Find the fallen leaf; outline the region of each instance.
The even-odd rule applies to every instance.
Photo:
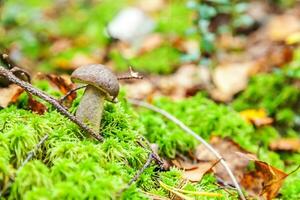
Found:
[[[251,123],[258,127],[266,125],[268,125],[272,124],[273,120],[272,118],[268,117],[266,111],[263,109],[249,109],[247,110],[241,111],[240,114],[245,121],[249,123]]]
[[[192,182],[199,182],[205,174],[209,172],[214,167],[215,163],[211,162],[206,162],[204,163],[198,163],[196,168],[189,170],[185,170],[183,173],[183,177],[188,180]]]
[[[146,36],[142,42],[141,46],[140,47],[139,54],[143,54],[147,52],[149,52],[160,46],[161,46],[164,41],[164,40],[161,34],[156,34],[158,33],[154,34],[153,34]]]
[[[4,88],[0,88],[0,106],[3,108],[7,107],[10,103],[14,103],[23,92],[24,90],[20,87],[14,84],[10,84],[9,86]]]
[[[284,151],[299,152],[300,150],[300,139],[298,138],[282,138],[275,140],[270,143],[269,148],[274,151]]]
[[[128,97],[136,99],[145,99],[152,95],[155,91],[155,88],[153,84],[150,80],[146,79],[142,79],[144,80],[135,81],[131,83],[126,84],[125,82],[124,85],[126,88],[126,93]]]
[[[198,167],[198,163],[196,163],[187,158],[181,158],[177,157],[176,159],[171,160],[171,163],[175,166],[180,169],[186,170],[190,170],[197,169]]]
[[[80,53],[76,53],[71,60],[64,58],[58,58],[54,59],[54,66],[59,69],[62,70],[74,70],[80,66],[89,64],[93,64],[98,63],[98,61],[94,56],[90,56]]]
[[[246,171],[249,161],[248,157],[241,156],[240,154],[244,155],[248,155],[248,154],[255,157],[256,156],[247,151],[243,149],[236,143],[232,140],[228,138],[223,138],[215,136],[211,138],[210,143],[214,148],[217,152],[218,151],[227,163],[229,167],[237,178],[238,179],[243,176],[243,175]],[[200,161],[205,162],[213,162],[217,159],[216,158],[205,146],[201,144],[196,148],[195,153],[196,158]],[[234,185],[230,177],[224,169],[222,165],[218,164],[213,168],[214,174],[228,184]]]
[[[241,37],[234,36],[230,34],[223,34],[218,38],[218,42],[217,45],[221,48],[228,50],[240,50],[245,48],[246,46],[246,42],[247,42],[245,38]]]
[[[54,85],[63,93],[61,94],[67,94],[68,92],[76,87],[74,83],[71,82],[69,77],[56,75],[52,74],[46,74],[45,77]],[[77,96],[76,92],[73,92],[73,93],[67,96],[66,101],[66,102],[69,106]]]
[[[65,51],[71,47],[71,45],[72,45],[70,40],[68,39],[62,38],[60,39],[59,39],[53,42],[50,48],[51,49],[49,49],[52,54],[57,54],[61,52]]]
[[[190,64],[186,64],[186,65],[181,66],[174,74],[169,76],[161,77],[156,81],[157,87],[158,88],[160,93],[164,95],[166,95],[174,99],[180,99],[193,95],[202,88],[206,87],[208,83],[210,80],[210,75],[208,70],[206,70],[207,68],[197,66],[197,65]]]
[[[139,8],[140,8],[145,11],[148,12],[154,12],[162,10],[165,6],[166,4],[165,0],[139,0],[138,3]]]
[[[281,187],[284,180],[288,175],[282,171],[262,161],[256,160],[254,160],[255,168],[256,169],[245,174],[241,181],[242,186],[245,187],[248,192],[252,195],[256,197],[262,197],[267,200],[271,200],[271,199],[275,198],[278,192]]]
[[[47,107],[45,105],[38,101],[33,98],[32,95],[29,94],[28,105],[29,109],[34,112],[41,115],[45,113],[47,109]]]
[[[97,63],[97,59],[90,55],[86,55],[81,53],[77,53],[73,58],[70,63],[70,69],[75,69],[80,66],[91,64],[93,64]]]
[[[300,26],[299,19],[296,15],[288,14],[284,14],[271,18],[271,19],[267,26],[268,33],[271,40],[276,41],[282,41],[286,40],[289,36],[290,35],[296,32],[300,31]],[[284,29],[283,27],[284,24]]]
[[[286,39],[286,43],[289,45],[300,43],[300,31],[298,32],[296,32],[289,35]]]
[[[243,63],[231,63],[218,66],[214,71],[212,75],[212,78],[216,88],[211,94],[214,99],[220,101],[229,101],[232,99],[233,95],[242,90],[247,86],[248,82],[249,75],[250,69],[254,67],[257,63],[255,62],[245,62]]]
[[[268,200],[274,198],[278,192],[281,186],[283,181],[287,176],[287,174],[280,170],[276,168],[271,166],[264,162],[257,159],[255,155],[241,148],[238,144],[231,140],[227,138],[223,139],[219,137],[212,137],[210,142],[216,151],[218,151],[223,158],[225,160],[240,184],[246,189],[249,194],[256,197],[262,197]],[[207,161],[211,162],[215,157],[203,145],[199,145],[196,150],[195,154],[198,160],[203,161]],[[231,179],[228,175],[226,171],[221,165],[216,165],[213,169],[214,174],[223,181],[227,184],[233,184]],[[250,162],[254,162],[255,166],[255,170],[249,172],[248,167]]]
[[[142,80],[136,81],[127,81],[123,84],[126,88],[127,96],[131,98],[142,99],[146,99],[155,97],[160,96],[167,96],[173,99],[181,99],[186,97],[195,95],[198,91],[204,88],[209,88],[211,85],[211,76],[210,71],[207,67],[194,65],[195,64],[185,64],[180,67],[174,74],[165,76],[160,76],[150,75],[146,77]]]

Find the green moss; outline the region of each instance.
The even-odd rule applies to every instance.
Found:
[[[134,66],[134,69],[143,72],[161,74],[168,74],[174,71],[179,63],[180,63],[180,53],[176,48],[172,47],[166,44],[162,46],[151,51],[130,59],[126,61],[119,52],[113,51],[115,52],[111,52],[110,56],[115,63],[118,70],[128,70],[128,66],[130,62],[130,65]]]
[[[252,126],[246,124],[239,114],[228,107],[222,105],[218,105],[200,94],[194,97],[174,102],[165,98],[155,101],[155,104],[159,107],[166,110],[181,120],[189,127],[201,136],[207,139],[212,135],[230,136],[240,144],[245,147],[251,150],[254,150],[255,145],[251,144],[251,134],[253,130]],[[160,148],[161,153],[169,157],[174,157],[177,150],[182,152],[186,152],[192,149],[196,146],[197,142],[194,138],[188,135],[179,128],[172,122],[157,114],[153,114],[151,111],[146,110],[141,112],[141,119],[146,129],[146,136],[150,141],[158,144]]]
[[[4,182],[9,175],[14,174],[14,169],[10,168],[11,163],[16,170],[21,164],[27,155],[44,135],[48,134],[49,136],[42,148],[39,149],[34,160],[25,165],[17,174],[9,193],[9,199],[35,199],[38,195],[47,199],[64,199],[69,198],[82,199],[89,198],[93,199],[97,196],[103,196],[103,199],[108,199],[116,195],[118,191],[125,187],[127,183],[134,174],[143,164],[147,158],[148,152],[137,144],[139,126],[142,126],[131,113],[132,111],[123,102],[117,105],[107,104],[106,106],[101,130],[106,139],[104,143],[99,143],[90,139],[86,139],[76,125],[72,123],[55,111],[51,111],[41,116],[35,114],[12,106],[6,109],[0,111],[0,122],[7,122],[0,139],[1,145],[1,152],[6,153],[2,157],[4,164],[1,161],[0,185]],[[142,194],[135,188],[132,192],[138,197]],[[152,178],[147,178],[141,184],[147,185],[147,181],[153,182]],[[149,171],[148,176],[151,177],[153,172]],[[132,127],[130,121],[134,122]]]
[[[300,100],[300,91],[298,87],[294,84],[292,79],[287,75],[286,71],[279,71],[269,74],[263,74],[257,75],[251,79],[249,85],[245,91],[241,93],[238,97],[233,103],[233,107],[238,110],[261,108],[266,109],[271,116],[275,117],[277,125],[282,128],[293,128],[297,126],[296,121],[300,113],[299,98]],[[291,69],[287,69],[288,72]]]
[[[157,31],[160,32],[164,33],[171,34],[185,35],[186,31],[192,26],[192,14],[190,10],[186,7],[186,1],[182,0],[173,0],[166,6],[168,7],[164,8],[164,12],[161,12],[158,18],[158,22]]]

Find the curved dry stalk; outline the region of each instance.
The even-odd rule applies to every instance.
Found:
[[[173,122],[177,125],[183,130],[187,133],[192,136],[205,146],[208,150],[216,156],[220,161],[220,162],[225,169],[232,180],[235,187],[239,195],[242,200],[246,200],[246,199],[238,182],[228,165],[221,155],[207,142],[201,137],[189,128],[182,122],[178,119],[166,111],[159,108],[148,103],[141,101],[132,99],[128,99],[129,103],[130,103],[137,106],[143,107],[158,113],[162,115]]]
[[[24,81],[23,81],[17,77],[9,70],[1,66],[0,67],[0,74],[4,76],[11,82],[16,84],[21,87],[29,93],[42,99],[49,103],[60,113],[71,120],[71,121],[75,123],[84,131],[85,131],[93,137],[99,141],[103,141],[103,137],[102,136],[91,129],[86,125],[70,113],[68,111],[65,107],[60,104],[57,100],[38,89],[34,87],[30,84]]]
[[[181,188],[172,187],[166,184],[161,181],[159,181],[159,184],[165,189],[173,192],[175,191],[180,193],[181,194],[189,194],[197,196],[215,197],[222,197],[223,195],[219,193],[206,192],[192,191],[180,189]]]

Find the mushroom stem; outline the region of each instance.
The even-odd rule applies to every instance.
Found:
[[[88,85],[86,88],[82,98],[76,112],[76,117],[81,121],[86,124],[93,130],[98,133],[99,133],[100,129],[100,124],[102,116],[103,109],[104,103],[104,94],[96,88],[94,86]]]

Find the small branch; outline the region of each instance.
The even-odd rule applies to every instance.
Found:
[[[161,169],[164,169],[164,163],[157,153],[153,151],[153,149],[151,147],[149,142],[145,137],[141,136],[140,136],[142,140],[146,143],[147,146],[146,146],[140,142],[138,140],[138,143],[141,147],[146,149],[150,151],[151,151],[153,159],[154,159]]]
[[[76,88],[70,90],[64,95],[66,96],[64,96],[58,100],[60,103],[64,102],[67,98],[67,97],[71,95],[78,90],[85,88],[87,85],[82,85],[84,86],[80,86]]]
[[[142,77],[138,72],[133,71],[132,67],[129,67],[129,75],[120,76],[119,75],[117,79],[120,80],[137,79],[143,79],[143,75]]]
[[[29,152],[26,158],[23,162],[21,166],[18,169],[19,172],[25,165],[26,164],[32,159],[35,154],[35,153],[48,138],[49,136],[47,133],[39,142],[34,148],[34,149]]]
[[[142,174],[150,165],[153,159],[153,155],[154,154],[150,153],[146,162],[143,166],[143,167],[139,169],[139,170],[135,175],[129,182],[125,188],[123,188],[119,193],[118,191],[118,195],[122,194],[125,191],[135,182],[139,179]]]
[[[82,130],[86,132],[99,141],[103,141],[103,137],[97,133],[96,133],[86,125],[83,123],[70,113],[68,111],[65,107],[60,104],[57,100],[38,89],[33,87],[32,85],[24,81],[23,81],[14,75],[13,73],[1,66],[0,67],[0,74],[4,75],[7,79],[13,83],[17,84],[29,93],[42,99],[51,104],[60,113],[71,120],[73,122],[77,124]]]
[[[242,200],[246,200],[246,199],[238,182],[228,165],[221,155],[208,143],[201,137],[189,128],[182,122],[178,119],[169,113],[159,108],[145,102],[140,101],[132,99],[128,99],[128,100],[131,104],[149,109],[162,115],[173,122],[177,125],[183,130],[187,133],[192,136],[205,146],[205,147],[219,159],[220,159],[220,162],[223,166],[232,180],[235,187],[238,192],[240,197]]]

